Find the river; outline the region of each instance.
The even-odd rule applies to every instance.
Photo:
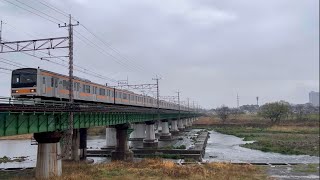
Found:
[[[277,153],[272,153],[264,152],[257,150],[253,150],[246,148],[240,147],[241,144],[249,143],[240,138],[234,136],[222,134],[214,131],[210,131],[210,138],[208,139],[205,156],[203,161],[212,162],[234,162],[269,163],[319,163],[319,157],[310,156],[306,155],[284,155]],[[28,156],[27,161],[20,162],[0,163],[0,168],[16,168],[35,167],[36,163],[37,145],[31,145],[31,140],[0,140],[0,157],[6,156],[11,158],[16,157],[24,156]],[[105,136],[94,136],[88,137],[87,144],[88,148],[97,149],[105,145]],[[97,162],[109,162],[109,158],[92,158]]]

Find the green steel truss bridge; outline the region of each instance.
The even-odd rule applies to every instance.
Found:
[[[9,98],[0,98],[0,136],[5,136],[44,132],[64,131],[69,129],[69,120],[70,112],[73,112],[74,119],[73,122],[74,129],[114,125],[121,124],[173,119],[181,119],[201,116],[200,113],[194,110],[184,111],[143,107],[109,104],[77,103],[72,104],[72,107],[68,102],[58,101],[33,100],[27,99],[17,100],[13,100]]]

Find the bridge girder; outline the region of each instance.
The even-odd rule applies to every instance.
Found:
[[[0,136],[6,136],[24,134],[44,132],[63,131],[68,129],[68,124],[69,112],[61,112],[57,113],[53,112],[0,112]],[[115,125],[120,124],[142,122],[149,121],[153,121],[157,120],[157,113],[144,113],[132,112],[134,113],[126,112],[121,113],[111,112],[74,112],[74,128],[86,128],[104,126]],[[160,114],[160,120],[167,119],[177,119],[179,116],[179,112],[174,112],[170,113],[166,113]],[[180,114],[181,119],[185,118],[196,117],[200,114],[186,112]]]

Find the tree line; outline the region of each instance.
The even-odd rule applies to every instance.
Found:
[[[280,102],[275,102],[267,103],[261,106],[255,105],[245,105],[238,108],[230,108],[224,105],[215,109],[210,110],[219,117],[223,122],[230,118],[235,118],[241,114],[256,114],[259,116],[270,120],[270,122],[275,124],[280,122],[283,119],[289,119],[308,120],[311,114],[319,114],[319,106],[316,107],[309,103],[303,104],[292,105],[287,102],[283,101],[278,101]]]

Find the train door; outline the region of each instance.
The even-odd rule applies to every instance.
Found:
[[[52,97],[57,97],[58,91],[58,78],[51,77],[51,81],[52,93]]]
[[[61,98],[62,98],[61,90],[62,90],[63,85],[63,81],[61,79],[57,79],[57,83],[58,83],[56,90],[56,97]]]
[[[42,78],[42,94],[45,95],[46,95],[46,78],[44,75]]]

